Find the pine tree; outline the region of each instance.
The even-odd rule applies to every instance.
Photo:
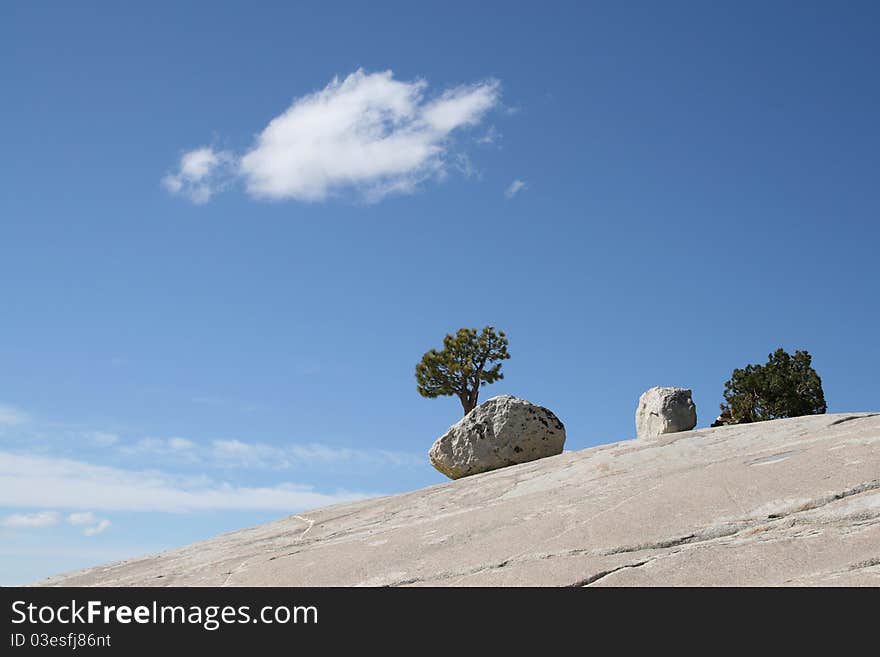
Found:
[[[825,413],[827,409],[820,377],[811,365],[811,355],[806,351],[797,351],[792,355],[780,348],[768,356],[768,362],[763,365],[748,365],[744,368],[734,370],[730,379],[725,384],[724,398],[726,402],[721,405],[722,414],[729,413],[731,423],[747,423],[782,418]]]
[[[493,326],[487,326],[478,333],[477,329],[461,328],[454,334],[446,334],[441,351],[430,349],[416,366],[417,390],[422,396],[432,398],[455,395],[461,402],[465,416],[477,405],[480,388],[503,378],[500,361],[510,358],[507,349],[508,341],[503,331],[496,332]]]

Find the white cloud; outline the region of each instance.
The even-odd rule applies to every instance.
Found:
[[[112,522],[106,519],[101,519],[93,526],[88,527],[82,532],[86,536],[94,536],[98,535],[102,533],[111,526]]]
[[[184,466],[189,467],[198,466],[208,469],[250,468],[265,470],[278,470],[324,466],[345,466],[353,469],[367,466],[377,468],[423,466],[423,457],[408,453],[377,449],[357,449],[313,443],[261,443],[236,440],[217,440],[202,442],[179,436],[163,437],[126,438],[118,433],[67,426],[62,423],[42,424],[28,420],[28,426],[9,430],[0,423],[0,436],[4,431],[12,437],[3,448],[30,451],[35,443],[60,445],[95,448],[102,454],[137,462],[137,467],[144,467],[147,463],[164,467]],[[16,409],[14,419],[10,411],[7,419],[24,422],[24,414]],[[256,404],[245,404],[241,409],[250,412],[260,407]],[[213,403],[213,398],[203,398]]]
[[[517,179],[512,182],[504,192],[505,198],[512,199],[516,194],[525,189],[527,189],[527,184],[521,180]]]
[[[67,515],[67,523],[76,526],[86,526],[82,533],[86,536],[95,536],[103,532],[110,527],[112,523],[107,519],[97,517],[93,512],[77,512]]]
[[[0,507],[52,508],[174,512],[216,509],[239,510],[276,510],[288,513],[363,498],[369,495],[350,491],[323,493],[315,491],[311,486],[286,483],[270,486],[238,486],[201,477],[186,479],[159,472],[139,471],[97,465],[70,459],[17,454],[0,451]]]
[[[11,406],[0,404],[0,425],[19,425],[27,423],[29,420],[29,416],[22,411]]]
[[[328,446],[315,443],[282,445],[278,446],[259,443],[249,443],[237,440],[215,440],[212,444],[211,455],[215,464],[231,467],[275,469],[285,469],[298,466],[307,466],[328,465],[342,463],[366,465],[370,464],[413,465],[421,464],[422,460],[412,455],[382,450],[363,450]]]
[[[94,513],[90,512],[77,512],[67,515],[67,521],[68,523],[75,526],[95,524],[98,520]]]
[[[261,464],[265,461],[273,461],[283,454],[282,450],[270,446],[246,443],[238,440],[215,440],[212,445],[214,456],[221,461],[229,461],[241,466],[256,464]]]
[[[423,80],[405,81],[395,80],[391,71],[367,73],[360,69],[341,80],[335,77],[324,89],[295,99],[290,107],[274,119],[259,133],[254,146],[237,160],[237,175],[241,177],[249,194],[257,199],[319,201],[339,192],[354,191],[370,203],[393,193],[410,193],[431,177],[443,178],[448,165],[452,133],[460,128],[478,125],[488,111],[499,104],[501,86],[496,79],[455,87],[430,100],[425,98],[427,83]],[[187,194],[194,202],[206,202],[224,182],[224,173],[235,156],[204,147],[184,154],[177,173],[166,176],[165,185],[171,192]]]
[[[461,126],[474,125],[478,124],[487,111],[493,107],[499,100],[499,85],[497,81],[490,81],[471,85],[464,85],[444,92],[441,97],[426,104],[423,110],[423,119],[436,131],[444,135]]]
[[[196,443],[186,438],[174,437],[168,439],[167,443],[169,448],[173,451],[187,450],[195,448]]]
[[[230,169],[234,166],[234,157],[228,151],[217,151],[210,147],[204,146],[182,154],[177,171],[167,174],[162,181],[163,186],[172,193],[185,196],[195,203],[200,204],[208,202],[214,194],[223,189],[228,182],[231,173]]]
[[[172,454],[183,455],[190,459],[194,458],[193,451],[198,447],[196,443],[188,439],[179,437],[163,438],[158,438],[151,437],[144,438],[132,445],[127,445],[120,447],[120,451],[127,454],[141,454],[168,455]]]
[[[166,463],[173,461],[179,463],[198,464],[210,468],[230,468],[280,470],[298,467],[309,467],[345,464],[356,466],[372,465],[377,466],[405,466],[422,465],[423,459],[412,454],[373,449],[369,450],[324,445],[317,443],[272,444],[249,442],[233,439],[214,440],[207,444],[195,442],[185,438],[144,438],[133,444],[118,446],[119,453],[131,456],[151,456],[162,457]]]
[[[60,514],[54,511],[44,511],[28,514],[13,514],[0,518],[0,527],[13,529],[42,528],[56,525],[60,520]]]

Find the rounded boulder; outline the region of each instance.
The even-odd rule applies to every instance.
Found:
[[[429,452],[430,463],[439,471],[450,478],[454,479],[530,461],[561,453],[565,440],[565,429],[563,423],[549,410],[526,400],[507,395],[490,398],[472,410],[434,442]]]

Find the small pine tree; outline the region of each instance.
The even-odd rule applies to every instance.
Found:
[[[454,395],[458,397],[466,416],[477,404],[480,388],[503,378],[500,361],[510,358],[507,349],[508,341],[503,331],[496,332],[493,326],[487,326],[478,333],[477,329],[461,328],[454,334],[447,334],[444,339],[443,349],[439,351],[432,349],[426,352],[416,367],[417,390],[422,396],[431,398]]]
[[[730,379],[725,384],[724,397],[726,402],[721,404],[722,416],[729,414],[729,422],[734,424],[825,413],[827,409],[820,377],[811,366],[811,355],[806,351],[797,351],[792,355],[780,348],[768,356],[768,362],[763,365],[748,365],[742,369],[735,369]]]

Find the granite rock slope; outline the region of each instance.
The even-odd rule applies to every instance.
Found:
[[[880,412],[806,417],[667,434],[648,441],[626,441],[554,456],[403,494],[310,511],[153,556],[105,565],[48,579],[40,585],[254,586],[267,585],[435,586],[506,585],[587,586],[632,585],[880,585]]]

